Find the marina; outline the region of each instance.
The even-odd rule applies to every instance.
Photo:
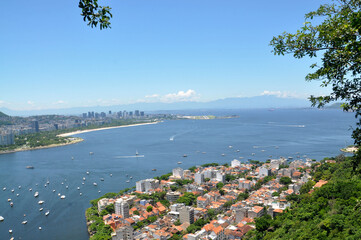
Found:
[[[0,239],[9,239],[9,229],[13,230],[12,236],[16,239],[23,238],[45,240],[57,235],[57,239],[71,239],[88,240],[84,212],[89,206],[89,201],[109,192],[118,192],[125,188],[134,186],[136,181],[166,174],[174,168],[180,167],[186,169],[192,166],[216,161],[220,163],[228,163],[235,158],[246,162],[252,155],[252,159],[266,161],[272,154],[272,158],[306,156],[317,159],[338,154],[338,150],[351,140],[345,132],[353,120],[353,115],[346,119],[347,113],[320,111],[300,111],[275,111],[271,114],[281,114],[277,118],[286,119],[294,125],[306,125],[304,128],[287,128],[268,126],[266,117],[258,110],[248,121],[246,117],[235,119],[220,119],[209,121],[167,121],[163,123],[133,128],[120,128],[104,131],[95,131],[80,135],[86,141],[64,147],[0,155],[0,181],[3,185],[0,194],[0,203],[1,215],[5,220],[0,223]],[[136,149],[146,157],[116,158],[113,156],[131,156]],[[169,141],[169,137],[179,130],[188,134],[178,135],[176,141]],[[320,125],[312,125],[306,121],[311,118],[317,119]],[[27,165],[35,166],[32,171],[25,169]],[[9,206],[7,199],[11,199],[13,207]],[[326,130],[331,128],[335,130],[331,133]],[[189,153],[186,158],[181,158],[185,153]],[[26,226],[22,225],[22,221],[27,221]],[[337,119],[334,123],[328,119]],[[38,201],[45,201],[41,206]],[[48,217],[44,214],[49,211]],[[320,142],[320,136],[324,137]],[[22,216],[26,213],[26,219]],[[252,146],[263,146],[258,148]],[[344,123],[339,122],[344,119]],[[93,155],[88,154],[92,151]]]

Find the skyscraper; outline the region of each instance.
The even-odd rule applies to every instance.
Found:
[[[123,217],[123,219],[129,218],[129,204],[125,201],[122,199],[117,199],[115,203],[115,213],[119,215],[122,215]]]

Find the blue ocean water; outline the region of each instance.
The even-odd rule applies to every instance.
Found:
[[[238,114],[240,118],[207,120],[180,120],[166,121],[158,124],[99,131],[76,135],[85,139],[84,142],[69,146],[0,155],[0,215],[6,219],[0,223],[0,239],[8,239],[12,236],[16,239],[88,239],[85,217],[85,210],[90,206],[89,201],[99,197],[108,192],[117,192],[124,188],[134,186],[136,181],[164,174],[179,166],[186,168],[199,164],[212,162],[225,163],[243,157],[244,161],[251,159],[265,161],[271,156],[275,158],[282,156],[286,157],[301,158],[307,157],[319,160],[323,158],[340,154],[339,148],[352,144],[350,127],[354,125],[355,120],[352,114],[336,110],[294,109],[282,110],[276,109],[275,111],[263,110],[245,110],[221,112],[208,112],[212,114]],[[14,203],[14,207],[9,207],[9,197]],[[46,201],[41,207],[38,203],[39,199]],[[29,165],[35,166],[33,170],[25,169]],[[34,197],[35,190],[39,192],[39,198]],[[50,210],[49,216],[44,216],[45,210]],[[20,223],[25,220],[29,221],[25,226]],[[67,196],[60,200],[59,194]],[[139,151],[139,156],[135,157],[135,151]],[[13,234],[9,234],[9,229],[13,229]],[[43,211],[38,211],[42,207]],[[96,182],[97,186],[92,185]]]

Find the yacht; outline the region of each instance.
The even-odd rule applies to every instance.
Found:
[[[87,180],[85,179],[87,178],[83,177],[83,181]]]
[[[100,178],[101,181],[104,181],[104,178]]]
[[[16,194],[17,198],[20,194]]]
[[[71,159],[74,160],[74,157],[72,155]]]
[[[152,169],[152,171],[156,171],[158,169]]]
[[[22,222],[23,225],[27,224],[27,221],[26,220]]]
[[[222,152],[221,156],[225,156],[224,152],[223,154]]]
[[[187,157],[186,153],[185,155],[184,153],[183,157]]]
[[[39,195],[39,193],[37,192],[35,192],[34,197],[38,197]]]
[[[4,192],[6,189],[6,187],[4,187],[3,190]]]
[[[55,190],[52,191],[55,192]]]
[[[234,147],[230,145],[229,148],[233,148]]]
[[[112,174],[110,174],[110,177],[112,177]]]
[[[68,186],[66,186],[66,189],[68,189]]]
[[[18,186],[19,189],[21,189],[21,186]]]
[[[45,214],[45,216],[48,216],[50,213],[49,209]]]
[[[39,211],[43,211],[43,208],[40,208]]]
[[[125,181],[128,183],[131,181],[129,180]]]
[[[37,203],[40,205],[44,203],[46,201],[41,200]]]
[[[93,152],[89,152],[89,155],[93,155],[94,153]]]
[[[14,193],[14,189],[12,189],[11,192]]]
[[[32,191],[32,188],[30,188],[29,191]]]
[[[135,155],[138,156],[139,154],[137,150],[136,151]]]
[[[67,197],[65,195],[60,195],[62,196],[59,198],[64,199]]]
[[[0,221],[4,221],[4,217],[0,216]]]
[[[176,163],[178,164],[182,164],[182,162],[180,161],[178,162]]]
[[[93,185],[96,186],[97,186],[97,183],[94,182]]]
[[[237,149],[236,152],[240,152],[241,151]]]
[[[60,192],[59,194],[58,192],[58,196],[61,196]]]
[[[89,171],[87,171],[86,174],[89,175]]]
[[[12,234],[13,232],[13,230],[9,229],[9,233]]]
[[[8,202],[11,202],[11,199],[9,197]]]
[[[128,178],[133,179],[133,177],[131,176]]]
[[[26,169],[34,169],[34,167],[32,166],[26,166]]]
[[[80,190],[80,187],[77,187],[78,190]]]
[[[42,227],[39,227],[39,230],[42,230]]]
[[[82,194],[83,193],[80,193],[80,197]]]
[[[10,206],[13,207],[13,202],[10,202]]]

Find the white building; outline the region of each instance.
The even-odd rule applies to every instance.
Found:
[[[159,187],[159,180],[153,179],[144,179],[146,180],[141,180],[137,182],[136,183],[136,191],[143,192],[149,192],[150,189],[155,189]]]
[[[123,219],[129,218],[129,204],[125,201],[122,199],[117,199],[115,203],[115,214],[122,215],[123,217]]]
[[[205,178],[203,173],[195,173],[194,177],[195,175],[195,183],[200,184],[202,184],[203,183]]]
[[[172,170],[173,176],[175,178],[183,179],[184,175],[184,170],[182,168],[178,167],[179,168],[176,168]]]
[[[232,161],[231,162],[231,167],[233,168],[237,167],[241,167],[241,162],[239,160],[235,159]]]

